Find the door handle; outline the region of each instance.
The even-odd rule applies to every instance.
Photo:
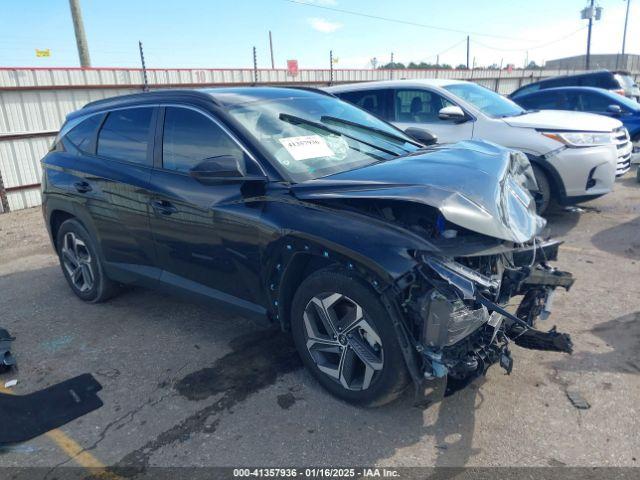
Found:
[[[91,191],[92,189],[91,185],[88,182],[84,181],[78,181],[80,182],[76,182],[73,184],[76,190],[80,193],[86,193]]]
[[[176,207],[168,201],[160,200],[155,200],[150,202],[152,207],[156,213],[163,215],[170,215],[178,211]]]

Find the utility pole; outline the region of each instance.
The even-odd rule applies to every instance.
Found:
[[[441,56],[439,55],[440,54],[436,55],[436,67],[439,68],[440,64],[439,57]]]
[[[586,71],[590,69],[591,42],[593,21],[601,19],[602,7],[595,7],[595,0],[589,0],[589,6],[585,8],[581,11],[581,19],[588,19],[588,27],[587,44],[586,59],[585,63]]]
[[[271,68],[274,69],[275,69],[274,58],[273,49],[272,34],[272,33],[269,29],[269,42],[270,50],[271,64]]]
[[[623,62],[624,60],[625,51],[626,43],[626,37],[628,21],[629,12],[631,0],[626,0],[627,5],[626,8],[626,13],[625,18],[624,29],[622,46],[622,50]]]
[[[69,0],[70,7],[74,28],[80,64],[82,68],[87,68],[91,67],[91,63],[89,54],[88,45],[84,28],[79,0]]]
[[[590,13],[588,22],[588,35],[587,42],[586,65],[586,70],[590,70],[590,60],[591,40],[593,20],[593,16],[594,0],[590,0]]]
[[[470,57],[470,38],[471,37],[467,36],[466,47],[466,67],[468,71],[470,65],[469,61]]]
[[[139,41],[139,49],[142,68],[143,74],[143,82],[144,80],[143,88],[143,92],[147,92],[149,89],[148,84],[148,80],[145,61],[144,56],[143,50],[143,46],[141,41]]]
[[[394,54],[395,53],[391,52],[390,57],[390,70],[389,68],[390,75],[389,79],[393,79],[393,71],[395,67],[394,60]]]

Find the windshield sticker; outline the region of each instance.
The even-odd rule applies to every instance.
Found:
[[[334,156],[334,153],[321,136],[317,135],[310,135],[306,136],[302,136],[290,137],[279,139],[279,141],[293,158],[293,159],[298,161],[307,159],[331,156]]]

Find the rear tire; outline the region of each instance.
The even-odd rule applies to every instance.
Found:
[[[97,252],[93,239],[81,223],[75,219],[67,219],[60,227],[57,234],[56,245],[60,263],[64,275],[73,292],[82,300],[91,303],[97,303],[105,301],[113,296],[117,291],[117,284],[107,277]]]
[[[553,199],[551,191],[551,186],[548,178],[546,173],[539,167],[535,165],[532,165],[533,170],[539,190],[541,198],[536,202],[536,208],[538,215],[542,215],[548,209],[551,204]]]
[[[409,383],[409,376],[394,328],[386,310],[375,293],[367,284],[348,272],[336,269],[323,269],[312,274],[304,280],[296,292],[292,304],[291,326],[294,342],[306,367],[322,386],[336,397],[353,404],[370,407],[383,405],[398,398]]]

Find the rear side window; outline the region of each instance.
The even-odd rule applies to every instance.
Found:
[[[86,153],[93,153],[93,142],[95,137],[95,133],[104,115],[94,115],[84,120],[77,125],[66,134],[65,139],[80,150]]]
[[[241,167],[241,171],[245,171],[245,157],[244,152],[238,144],[230,138],[226,132],[210,119],[195,111],[183,108],[167,107],[165,115],[163,137],[163,168],[181,172],[187,172],[205,159],[224,155],[233,156]]]
[[[340,98],[369,112],[381,118],[388,119],[390,112],[390,108],[391,90],[361,90],[352,92],[336,93]]]
[[[132,108],[113,111],[109,113],[99,134],[97,151],[98,155],[139,164],[149,164],[147,153],[153,108]]]
[[[612,89],[619,88],[618,82],[614,79],[613,74],[604,72],[597,74],[585,75],[578,80],[580,81],[573,83],[582,86],[597,87],[607,89]]]

